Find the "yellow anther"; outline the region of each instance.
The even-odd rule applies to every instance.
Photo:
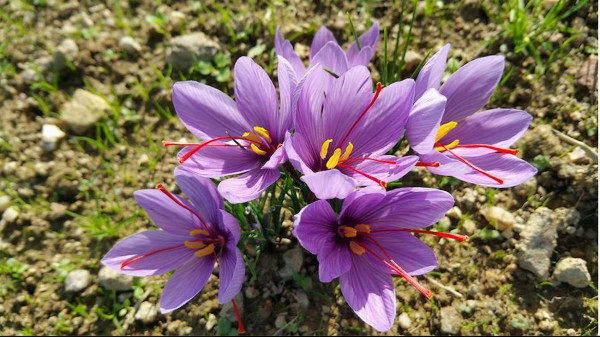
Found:
[[[353,149],[353,144],[350,142],[349,142],[340,160],[343,161],[349,158],[350,155]]]
[[[356,237],[357,233],[357,231],[355,228],[347,226],[341,226],[339,231],[344,237],[349,238]]]
[[[245,132],[242,137],[252,142],[260,144],[262,141],[260,138],[260,137],[253,133],[249,132]]]
[[[366,224],[359,224],[354,227],[355,228],[357,232],[367,234],[369,234],[371,230],[370,225]]]
[[[272,140],[269,133],[265,128],[257,126],[254,126],[254,131],[264,138],[267,142],[267,143],[271,143]]]
[[[449,122],[444,124],[440,126],[436,135],[435,142],[437,142],[446,135],[450,131],[456,127],[458,123],[453,121],[451,121]]]
[[[195,229],[191,231],[190,231],[189,235],[193,236],[198,235],[208,235],[210,234],[208,230],[204,229]]]
[[[353,241],[350,241],[349,246],[352,252],[359,256],[365,253],[367,251],[357,243]]]
[[[457,146],[459,144],[459,140],[457,139],[451,143],[447,145],[438,147],[435,147],[434,149],[439,152],[442,152],[448,149],[450,149]]]
[[[323,142],[320,152],[320,155],[321,159],[325,159],[327,155],[330,143],[334,140],[331,139],[327,139],[327,140]]]
[[[334,151],[334,152],[327,162],[326,165],[326,166],[328,169],[332,169],[336,167],[338,165],[341,154],[341,150],[338,148],[337,147]]]
[[[196,249],[204,248],[207,245],[201,241],[186,241],[185,240],[184,245],[189,248]]]
[[[253,143],[250,145],[252,150],[257,154],[261,155],[265,155],[266,153],[266,151],[262,150],[256,146],[257,145]]]
[[[193,254],[198,257],[203,257],[214,253],[215,251],[215,247],[213,243],[210,243],[210,244],[203,248],[198,250]]]

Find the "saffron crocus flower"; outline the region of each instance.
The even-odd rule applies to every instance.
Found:
[[[150,230],[131,235],[117,243],[101,260],[103,264],[121,273],[136,276],[147,276],[163,274],[174,269],[175,271],[166,284],[160,300],[160,309],[162,313],[167,313],[181,307],[196,295],[206,284],[213,270],[215,264],[218,260],[220,284],[218,298],[221,304],[232,300],[241,288],[245,273],[244,260],[236,245],[240,238],[239,224],[234,217],[224,211],[224,204],[211,181],[200,177],[182,168],[176,168],[175,175],[178,185],[190,200],[190,202],[170,193],[160,185],[155,189],[138,190],[133,194],[138,203],[161,230]]]
[[[489,100],[502,75],[504,64],[504,56],[490,56],[479,58],[468,63],[451,75],[437,91],[444,72],[449,45],[446,45],[429,60],[418,75],[416,82],[416,95],[418,99],[413,106],[407,126],[406,136],[412,149],[419,155],[421,163],[435,174],[453,176],[464,181],[491,187],[512,187],[525,181],[537,173],[536,169],[525,161],[515,156],[519,150],[509,149],[527,130],[532,118],[526,111],[512,109],[495,109],[478,112]]]
[[[368,187],[352,193],[344,200],[340,214],[336,215],[327,200],[321,200],[308,205],[294,218],[294,233],[302,246],[317,257],[319,264],[319,278],[321,282],[329,282],[339,277],[341,291],[346,301],[361,319],[379,331],[385,331],[391,328],[396,314],[396,300],[394,283],[391,275],[401,276],[428,298],[432,296],[430,292],[416,281],[413,276],[427,273],[436,267],[437,261],[433,251],[411,233],[424,233],[464,241],[468,237],[449,233],[427,231],[420,229],[439,221],[455,202],[449,193],[439,190],[423,188],[401,188],[386,192],[377,188]]]
[[[417,157],[411,156],[401,158],[384,154],[403,136],[404,127],[414,97],[414,81],[410,80],[395,83],[383,89],[379,83],[375,93],[372,92],[372,84],[368,69],[363,66],[356,66],[337,79],[327,73],[310,71],[299,95],[295,123],[295,133],[285,145],[286,152],[292,165],[303,174],[301,178],[309,187],[316,197],[321,199],[344,198],[357,187],[373,185],[385,187],[386,183],[398,179],[407,173],[417,161]]]
[[[309,57],[309,67],[318,64],[327,69],[332,71],[338,75],[342,75],[346,71],[354,66],[359,65],[367,66],[374,54],[379,36],[379,26],[378,22],[374,22],[372,26],[358,38],[359,45],[354,41],[345,53],[336,40],[332,32],[324,26],[319,29],[313,39],[310,50]],[[297,78],[303,77],[307,70],[299,56],[295,53],[291,43],[283,38],[278,27],[276,34],[275,43],[275,48],[277,55],[284,57],[292,66],[296,73]]]
[[[231,203],[241,203],[257,198],[265,189],[280,177],[278,167],[287,160],[282,146],[286,132],[291,129],[293,116],[292,94],[297,84],[294,72],[286,60],[279,56],[278,76],[281,102],[279,106],[275,87],[266,72],[248,57],[242,57],[236,63],[234,69],[235,89],[235,101],[223,92],[198,82],[188,81],[176,83],[173,88],[173,102],[179,118],[191,133],[202,140],[202,143],[186,143],[164,142],[164,146],[182,146],[186,147],[179,153],[179,162],[201,176],[212,178],[235,175],[239,176],[221,181],[218,187],[219,192]]]

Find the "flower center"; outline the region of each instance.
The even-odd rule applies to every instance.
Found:
[[[220,235],[216,238],[210,237],[210,233],[203,229],[196,229],[191,231],[190,231],[189,235],[195,238],[192,240],[187,240],[184,242],[184,246],[196,250],[194,254],[198,257],[203,257],[209,255],[215,254],[216,245],[222,245],[224,242],[224,238]]]
[[[450,122],[444,124],[440,126],[436,135],[435,141],[436,145],[439,143],[440,139],[441,139],[445,136],[453,129],[458,125],[458,123],[454,121],[450,121]],[[449,145],[435,147],[435,151],[441,152],[451,148],[455,147],[459,144],[459,140],[457,139],[448,144]]]
[[[340,162],[346,161],[349,157],[354,147],[351,141],[347,145],[343,154],[342,153],[340,148],[336,148],[331,156],[330,156],[325,165],[327,169],[332,169],[336,167]],[[320,158],[324,160],[327,158],[329,147],[333,140],[328,138],[321,146],[320,154]]]

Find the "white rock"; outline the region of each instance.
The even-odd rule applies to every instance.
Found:
[[[77,58],[79,54],[79,50],[76,42],[72,39],[64,39],[58,46],[54,54],[52,59],[55,69],[59,71],[63,69],[67,64],[69,62],[74,62]]]
[[[412,323],[410,318],[406,312],[401,313],[398,318],[398,323],[400,327],[404,330],[408,330],[411,326],[411,322]]]
[[[19,211],[18,210],[15,206],[10,206],[12,207],[9,207],[3,212],[2,219],[4,221],[7,223],[13,223],[17,219],[19,215]]]
[[[441,325],[440,329],[443,334],[458,334],[460,331],[462,321],[462,317],[454,307],[445,307],[441,309],[440,314]]]
[[[69,272],[66,277],[64,282],[65,286],[65,291],[68,292],[73,293],[81,291],[88,287],[90,280],[90,271],[81,269],[79,270],[74,270]]]
[[[148,164],[149,160],[149,156],[146,154],[141,154],[137,162],[138,166],[142,166]]]
[[[134,56],[139,54],[142,50],[141,46],[135,39],[130,36],[125,36],[119,39],[119,46],[129,54]]]
[[[138,309],[135,314],[135,319],[144,323],[150,323],[154,322],[157,316],[158,311],[157,310],[156,305],[153,304],[147,301],[143,301],[140,305]]]
[[[287,323],[286,320],[285,313],[277,316],[275,320],[275,327],[280,328],[284,327]]]
[[[99,277],[99,284],[103,287],[108,290],[123,291],[130,290],[133,284],[133,277],[129,275],[119,273],[105,266],[100,269],[98,277]]]
[[[446,211],[446,216],[448,216],[450,218],[458,220],[462,217],[462,213],[461,209],[457,206],[453,206],[447,213]]]
[[[300,290],[296,290],[294,294],[297,301],[303,309],[307,309],[309,306],[310,305],[310,301],[307,295],[304,291]]]
[[[3,212],[7,209],[9,204],[10,204],[10,197],[5,195],[1,195],[3,196],[0,196],[0,212]]]
[[[298,273],[302,267],[303,261],[303,254],[302,250],[300,246],[296,246],[296,247],[287,251],[283,254],[283,258],[285,263],[284,267],[279,271],[279,275],[282,279],[287,280],[291,279],[294,273]]]
[[[8,161],[10,162],[6,162],[3,167],[3,172],[7,175],[14,173],[18,166],[19,166],[18,162],[14,161]]]
[[[547,279],[551,262],[550,258],[556,245],[556,238],[557,230],[555,220],[556,216],[553,211],[545,207],[540,207],[531,215],[520,234],[520,240],[517,246],[517,261],[519,266],[534,273],[539,279]]]
[[[575,287],[580,288],[584,288],[588,286],[591,280],[591,277],[588,271],[587,266],[585,260],[578,258],[564,258],[557,263],[554,273],[554,278],[559,281],[567,283]]]
[[[106,101],[100,97],[88,91],[81,89],[77,89],[74,94],[71,100],[63,104],[61,109],[62,113],[60,118],[77,134],[83,134],[98,122],[110,111],[110,107]]]
[[[206,330],[209,331],[210,331],[217,325],[218,321],[215,315],[211,313],[209,313],[206,325],[205,326]]]
[[[41,136],[42,144],[44,151],[51,151],[55,149],[56,143],[66,135],[60,128],[55,125],[49,124],[44,124],[42,128]]]
[[[500,231],[505,231],[503,230],[509,229],[513,226],[515,222],[515,218],[511,213],[507,211],[502,208],[495,206],[485,207],[481,212],[482,214],[490,224]]]
[[[211,61],[219,49],[220,49],[218,43],[209,38],[207,35],[201,32],[189,34],[176,37],[170,40],[171,50],[166,59],[166,63],[172,65],[175,70],[187,70],[194,64],[195,60],[207,61]]]
[[[477,229],[476,223],[473,221],[469,219],[467,219],[461,225],[466,234],[470,235],[474,234]]]

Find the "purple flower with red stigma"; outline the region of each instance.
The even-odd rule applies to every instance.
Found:
[[[279,57],[278,75],[281,104],[278,103],[277,93],[273,84],[266,72],[248,57],[241,57],[234,66],[235,89],[235,101],[222,92],[201,83],[190,81],[176,83],[173,88],[173,102],[179,118],[191,133],[202,140],[202,143],[186,143],[164,142],[164,146],[181,146],[185,147],[179,154],[179,161],[198,175],[211,178],[235,175],[239,176],[221,181],[218,187],[219,192],[231,203],[241,203],[257,198],[265,189],[280,177],[279,166],[285,162],[287,158],[282,147],[286,132],[291,131],[293,116],[292,96],[296,86],[296,78],[293,70],[285,59]]]
[[[237,247],[240,236],[239,225],[236,219],[224,210],[224,205],[211,180],[200,177],[185,169],[180,167],[175,169],[175,177],[179,186],[191,202],[170,193],[160,185],[155,189],[138,190],[133,194],[138,203],[161,230],[150,230],[131,235],[117,243],[103,258],[101,262],[112,269],[124,274],[139,276],[160,275],[172,270],[176,270],[166,284],[160,300],[160,309],[162,313],[167,313],[181,307],[199,293],[209,279],[216,261],[218,263],[220,283],[218,298],[221,304],[231,301],[240,290],[245,276],[245,267],[243,258]]]
[[[295,134],[285,144],[286,152],[292,165],[303,174],[302,179],[319,199],[344,198],[357,187],[373,185],[385,187],[386,183],[398,179],[407,173],[416,164],[417,156],[397,157],[384,154],[402,137],[414,94],[414,81],[410,80],[395,83],[385,88],[378,84],[375,93],[372,92],[372,83],[368,69],[363,66],[356,66],[337,79],[325,72],[309,71],[299,96],[295,124]]]
[[[501,78],[504,67],[504,56],[490,56],[479,58],[468,63],[451,75],[437,91],[444,72],[449,45],[446,45],[427,62],[416,79],[416,101],[411,111],[409,120],[406,127],[406,137],[412,149],[419,155],[420,161],[419,166],[426,166],[434,174],[453,176],[464,181],[490,187],[510,187],[520,184],[535,175],[537,171],[532,165],[515,156],[519,150],[509,149],[527,130],[532,118],[526,111],[511,109],[495,109],[478,112],[488,101]]]
[[[309,59],[309,67],[318,64],[322,67],[331,71],[340,76],[349,69],[357,65],[367,66],[374,54],[379,36],[379,26],[378,22],[374,22],[372,26],[358,38],[360,46],[354,41],[345,53],[336,40],[332,32],[324,26],[319,29],[313,39],[310,50]],[[275,48],[277,55],[284,57],[292,66],[295,71],[298,79],[303,77],[307,70],[299,56],[295,53],[291,43],[283,38],[278,27],[275,42]]]
[[[391,328],[396,314],[396,300],[394,283],[391,275],[401,276],[428,298],[432,296],[430,292],[416,281],[413,276],[427,273],[436,267],[437,261],[433,251],[411,233],[431,234],[461,241],[468,240],[465,236],[441,232],[434,232],[420,229],[439,221],[455,202],[449,193],[439,190],[423,188],[401,188],[386,192],[380,189],[368,187],[352,193],[344,200],[340,214],[336,215],[329,203],[324,199],[308,205],[294,218],[294,233],[303,247],[317,256],[319,263],[319,278],[321,282],[329,282],[339,277],[341,291],[346,301],[361,319],[379,331],[385,331]]]

